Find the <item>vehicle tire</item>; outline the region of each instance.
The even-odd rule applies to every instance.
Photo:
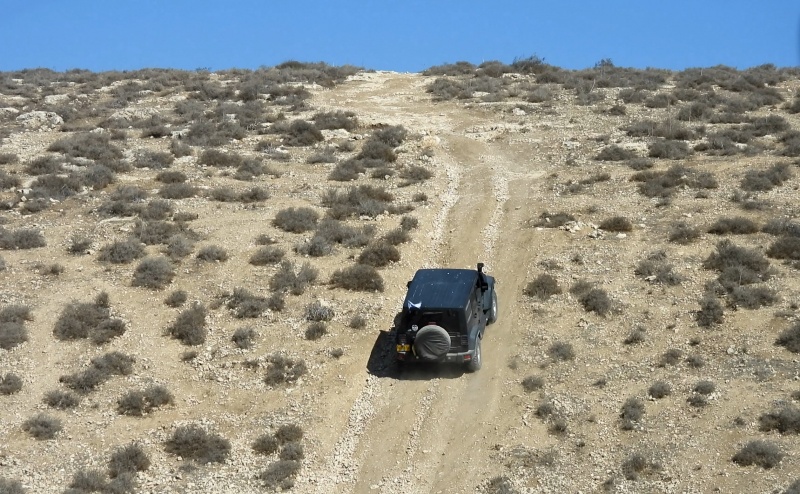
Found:
[[[467,365],[467,370],[470,372],[475,372],[481,369],[482,364],[481,343],[481,339],[477,339],[476,342],[475,351],[473,357]]]
[[[451,344],[450,337],[447,331],[443,328],[437,325],[426,325],[418,331],[414,341],[414,350],[417,356],[424,360],[433,361],[441,359],[449,352]]]
[[[497,321],[498,313],[498,303],[496,291],[493,288],[492,292],[491,305],[487,319],[487,324],[492,324]]]

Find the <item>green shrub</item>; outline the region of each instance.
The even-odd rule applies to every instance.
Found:
[[[231,445],[229,441],[220,435],[207,432],[198,426],[192,425],[184,425],[177,428],[165,444],[165,452],[193,460],[203,464],[214,462],[219,463],[224,463],[231,452]]]
[[[115,264],[126,264],[145,256],[145,249],[141,242],[130,237],[129,239],[116,241],[103,247],[99,250],[98,259],[102,262],[109,262]]]
[[[48,407],[64,410],[77,407],[81,399],[75,394],[68,391],[54,390],[46,393],[43,401]]]
[[[374,291],[383,292],[384,288],[383,280],[379,272],[372,266],[361,264],[356,264],[349,267],[337,270],[331,275],[330,284],[335,287],[353,291]]]
[[[144,287],[154,289],[162,289],[171,283],[175,276],[175,272],[173,267],[169,260],[163,257],[147,257],[140,262],[136,268],[133,275],[132,286],[139,287]]]
[[[151,465],[151,461],[144,448],[139,443],[133,443],[116,448],[110,458],[108,464],[109,476],[113,479],[128,473],[133,474],[145,471],[149,469]]]
[[[38,440],[47,440],[54,439],[56,436],[63,428],[62,422],[58,419],[43,413],[39,413],[23,422],[22,429],[34,438]]]
[[[273,220],[273,225],[285,231],[295,233],[301,233],[312,230],[316,227],[319,216],[317,212],[310,208],[304,207],[298,208],[290,208],[284,209],[278,212]]]
[[[9,372],[4,375],[0,380],[0,395],[9,395],[17,393],[21,390],[23,385],[22,380],[18,375]]]
[[[171,325],[167,327],[166,334],[181,341],[185,345],[193,346],[205,343],[208,331],[206,325],[206,309],[201,303],[195,302],[191,307],[184,310],[180,313],[178,317]]]
[[[740,466],[747,466],[754,465],[759,466],[765,469],[770,469],[778,465],[785,455],[777,444],[770,441],[762,440],[752,440],[747,443],[732,457],[732,461]]]

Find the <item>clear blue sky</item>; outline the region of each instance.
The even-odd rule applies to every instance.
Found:
[[[98,71],[149,68],[208,69],[253,68],[275,65],[287,60],[323,61],[333,65],[351,64],[379,70],[417,71],[446,62],[498,60],[508,62],[535,54],[553,65],[571,69],[587,68],[606,58],[623,67],[653,67],[677,70],[723,64],[741,69],[766,63],[782,66],[800,66],[800,0],[597,0],[577,1],[467,0],[449,1],[394,0],[288,1],[222,0],[0,0],[0,71],[42,67],[60,71],[76,68]]]

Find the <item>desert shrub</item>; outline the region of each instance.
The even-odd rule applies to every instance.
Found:
[[[139,213],[140,218],[147,220],[155,220],[159,221],[164,220],[171,214],[173,213],[174,209],[173,205],[168,200],[156,199],[148,202],[144,208]]]
[[[681,141],[664,139],[658,139],[650,144],[648,147],[648,156],[653,158],[672,159],[674,160],[686,158],[690,153],[688,146],[685,142]]]
[[[703,263],[703,267],[707,269],[714,269],[720,271],[730,268],[745,268],[757,274],[765,274],[769,267],[769,261],[765,259],[761,253],[755,250],[739,247],[726,239],[716,244],[717,251],[711,254]]]
[[[607,315],[611,309],[611,302],[606,291],[602,289],[593,288],[579,296],[579,301],[583,307],[588,312],[594,312],[601,316]]]
[[[306,207],[290,208],[284,209],[278,212],[273,220],[273,225],[287,232],[302,233],[314,229],[319,218],[319,214],[313,209]]]
[[[263,482],[265,487],[272,489],[290,490],[294,485],[294,480],[301,467],[300,461],[291,460],[279,460],[272,463],[263,471],[258,475],[258,479]]]
[[[117,410],[119,414],[131,416],[143,416],[162,406],[174,403],[174,397],[165,386],[159,385],[152,385],[142,390],[134,390],[126,393],[117,400]]]
[[[6,230],[0,226],[0,249],[11,250],[19,250],[37,248],[46,246],[45,238],[39,230],[26,228],[22,228],[14,230]]]
[[[283,249],[273,246],[264,246],[256,250],[249,259],[249,263],[255,266],[262,266],[271,264],[275,264],[283,260],[285,253]]]
[[[192,148],[188,145],[181,142],[179,140],[173,139],[170,143],[170,152],[177,158],[188,156],[191,156],[193,153]]]
[[[638,481],[641,475],[660,471],[663,468],[660,462],[641,453],[633,453],[627,457],[621,466],[622,472],[626,479],[632,481]]]
[[[330,189],[325,192],[321,199],[322,205],[328,208],[327,216],[334,219],[340,220],[355,216],[368,216],[372,218],[386,212],[394,213],[398,210],[390,204],[394,200],[394,196],[382,187],[376,187],[368,185],[360,185],[355,187],[350,187],[345,191]]]
[[[322,133],[313,123],[303,120],[293,120],[289,126],[284,135],[283,143],[288,146],[298,147],[301,146],[308,146],[324,140]]]
[[[160,198],[169,199],[184,199],[193,197],[197,194],[198,190],[197,188],[187,183],[168,183],[163,185],[159,191]]]
[[[356,114],[351,111],[347,111],[335,110],[337,111],[325,112],[321,112],[314,115],[313,118],[316,128],[321,129],[342,129],[351,131],[358,127],[358,120]]]
[[[17,176],[11,175],[7,173],[3,170],[0,170],[0,190],[4,190],[12,188],[16,188],[20,186],[23,182]]]
[[[318,300],[315,301],[307,305],[304,310],[304,316],[307,321],[331,321],[335,315],[334,309],[329,306],[322,303]]]
[[[164,252],[170,259],[177,260],[187,256],[192,252],[194,245],[192,241],[182,234],[177,234],[169,237],[166,241],[166,245],[164,249]]]
[[[623,161],[632,159],[636,157],[636,155],[633,151],[626,149],[614,144],[603,149],[595,156],[594,160],[605,161]]]
[[[185,173],[179,171],[173,170],[168,170],[160,172],[156,175],[155,180],[165,184],[174,183],[181,183],[186,182],[188,178]]]
[[[18,162],[19,158],[17,154],[4,152],[0,154],[0,165],[13,164]]]
[[[395,228],[384,234],[383,241],[391,245],[397,245],[408,242],[411,240],[409,233],[401,228]]]
[[[309,284],[313,283],[318,278],[318,270],[305,261],[296,273],[293,263],[287,260],[281,262],[278,270],[270,279],[269,284],[270,290],[274,292],[287,291],[295,295],[301,295]]]
[[[616,217],[609,218],[605,220],[600,223],[599,227],[604,230],[614,232],[628,232],[632,230],[633,226],[631,222],[627,218],[620,216],[614,216]]]
[[[538,276],[532,281],[527,284],[523,291],[524,294],[531,297],[536,297],[544,301],[550,298],[550,296],[559,294],[563,292],[562,288],[558,284],[556,279],[551,275],[545,273]]]
[[[285,444],[284,444],[280,451],[279,458],[284,461],[292,460],[297,461],[301,460],[305,457],[304,454],[304,450],[302,444],[298,442],[290,442]]]
[[[147,245],[152,245],[166,243],[175,235],[180,234],[183,226],[173,223],[157,220],[155,221],[136,221],[133,229],[132,236],[139,239],[143,243]]]
[[[227,308],[233,310],[236,318],[254,318],[258,317],[268,308],[269,304],[268,300],[264,297],[256,295],[243,288],[235,288],[226,304]]]
[[[356,264],[349,267],[337,270],[331,275],[330,284],[335,287],[353,291],[376,291],[383,292],[384,288],[383,280],[379,272],[372,266],[361,264]]]
[[[775,341],[775,345],[782,346],[787,350],[793,353],[800,353],[800,322],[782,332]]]
[[[369,245],[363,250],[357,259],[357,263],[377,267],[383,267],[391,263],[400,261],[400,251],[393,245],[387,242],[378,242]]]
[[[0,493],[5,494],[25,494],[27,491],[23,487],[22,483],[17,480],[8,479],[0,476]]]
[[[68,493],[79,492],[79,493],[102,492],[108,492],[108,487],[105,475],[103,471],[95,469],[82,469],[75,472],[69,486]]]
[[[7,321],[8,322],[0,322],[0,348],[7,350],[10,350],[28,340],[28,333],[24,326],[20,323]]]
[[[646,332],[644,328],[640,326],[636,326],[622,342],[627,345],[638,344],[644,342],[646,338]]]
[[[217,187],[219,188],[212,189],[209,193],[209,195],[213,200],[221,202],[233,202],[237,200],[237,195],[235,191],[230,187]]]
[[[138,168],[148,168],[152,170],[159,170],[170,167],[174,161],[174,158],[172,154],[164,152],[152,151],[146,151],[137,155],[134,162],[134,166]]]
[[[720,235],[727,234],[749,234],[759,232],[759,226],[753,221],[747,218],[739,216],[740,217],[728,217],[720,218],[708,228],[708,233]]]
[[[154,289],[162,289],[171,283],[175,276],[175,272],[173,267],[169,260],[163,257],[147,257],[138,264],[133,274],[132,286],[139,287],[144,287]]]
[[[303,437],[304,433],[302,428],[295,424],[283,424],[276,429],[275,433],[275,437],[281,445],[292,442],[299,442]]]
[[[32,175],[42,175],[63,173],[64,170],[63,165],[64,161],[63,159],[55,156],[40,156],[27,163],[25,167],[25,173]]]
[[[355,315],[349,320],[348,326],[353,329],[363,329],[366,325],[367,321],[363,316],[359,315]]]
[[[360,152],[356,157],[357,160],[379,160],[383,162],[395,162],[397,158],[392,146],[382,141],[374,139],[369,139],[363,144]]]
[[[324,237],[315,234],[312,238],[299,243],[294,248],[295,252],[304,256],[321,257],[331,254],[333,251],[334,246]]]
[[[124,240],[116,241],[103,247],[99,250],[98,259],[102,262],[109,262],[115,264],[126,264],[131,262],[144,256],[145,252],[144,246],[137,240],[131,238]]]
[[[270,356],[267,372],[264,378],[264,382],[269,385],[275,385],[294,382],[307,373],[307,367],[305,363],[302,359],[293,359],[277,353]]]
[[[767,256],[777,259],[800,260],[800,236],[784,236],[775,240],[769,247],[766,252]]]
[[[181,211],[173,213],[173,221],[177,223],[183,223],[196,220],[199,217],[197,213]]]
[[[337,159],[334,153],[334,149],[327,146],[326,148],[309,156],[306,161],[306,162],[310,164],[327,163],[336,163]]]
[[[0,395],[9,395],[17,393],[21,390],[23,385],[22,380],[18,375],[11,373],[6,373],[0,380]]]
[[[672,391],[672,387],[668,382],[664,381],[656,381],[649,387],[648,391],[648,395],[655,399],[660,399],[666,397],[670,395]]]
[[[634,271],[636,275],[650,281],[672,286],[679,285],[682,281],[682,277],[673,271],[673,266],[666,262],[666,254],[662,251],[658,251],[653,253],[638,263]]]
[[[730,304],[734,307],[739,307],[749,309],[757,309],[763,306],[769,306],[778,301],[778,296],[776,291],[770,288],[762,286],[733,286],[729,291],[729,298]]]
[[[133,364],[136,360],[132,357],[115,351],[113,351],[92,359],[90,367],[83,371],[69,375],[65,375],[60,377],[59,381],[63,383],[69,388],[80,393],[87,393],[96,389],[96,387],[105,382],[115,375],[130,375],[133,371]]]
[[[557,361],[561,361],[574,360],[575,356],[575,351],[570,343],[562,342],[555,342],[548,348],[547,353],[553,360]]]
[[[39,413],[23,422],[22,429],[34,438],[38,440],[45,440],[54,439],[56,436],[63,428],[62,422],[58,419],[43,413]]]
[[[624,403],[621,409],[620,416],[622,423],[621,427],[625,430],[631,430],[635,427],[634,423],[639,422],[643,416],[645,411],[644,403],[640,399],[633,397],[629,397]]]
[[[524,378],[521,382],[523,389],[528,393],[539,390],[544,386],[544,378],[539,376],[535,376],[531,375]]]
[[[681,360],[683,353],[680,349],[672,348],[662,354],[658,362],[658,367],[664,367],[668,365],[673,366],[678,364]]]
[[[231,448],[230,442],[220,435],[208,432],[196,425],[184,425],[177,428],[165,444],[165,451],[172,454],[204,464],[213,462],[224,463],[229,455]]]
[[[541,419],[545,419],[552,416],[556,413],[556,409],[552,402],[548,400],[545,400],[538,404],[535,410],[535,414]]]
[[[135,474],[136,472],[140,472],[148,470],[151,464],[150,459],[145,450],[139,443],[132,443],[131,444],[117,448],[112,454],[108,462],[109,477],[115,478],[127,473]]]
[[[697,369],[702,368],[705,364],[705,359],[700,355],[689,355],[686,359],[687,364],[691,367]]]
[[[534,222],[534,226],[550,228],[557,228],[562,226],[569,222],[577,220],[572,214],[564,212],[551,213],[546,210],[539,215],[538,219]]]
[[[778,465],[785,455],[777,444],[773,442],[764,440],[752,440],[747,443],[732,457],[732,461],[740,466],[746,466],[755,465],[766,469],[770,469]]]
[[[198,252],[196,257],[198,260],[211,262],[214,261],[220,262],[228,260],[228,255],[227,251],[223,248],[215,245],[210,245],[201,248]]]
[[[270,455],[278,451],[280,444],[277,438],[272,434],[262,434],[251,445],[252,449],[257,453],[265,455]]]
[[[327,326],[324,322],[320,321],[310,323],[305,332],[305,338],[308,340],[314,341],[319,339],[324,336],[327,332]]]
[[[256,186],[246,190],[238,194],[237,200],[243,203],[249,203],[260,202],[264,201],[270,197],[269,191],[261,187]]]
[[[709,395],[713,393],[716,389],[715,384],[711,381],[706,380],[702,380],[697,382],[693,388],[693,392],[703,395]]]
[[[759,418],[759,430],[766,432],[775,430],[782,434],[800,434],[800,408],[794,405],[785,403],[768,412],[763,414]]]
[[[165,298],[164,302],[167,306],[175,308],[182,306],[188,299],[188,295],[186,291],[182,290],[176,290],[171,293]]]
[[[245,327],[237,328],[234,332],[231,339],[238,348],[242,349],[246,349],[250,348],[254,345],[254,341],[257,337],[257,332],[253,328]]]
[[[793,174],[788,164],[784,163],[778,163],[766,170],[751,170],[747,171],[740,184],[742,190],[754,192],[771,190],[775,187],[781,185],[792,177]]]
[[[203,304],[196,302],[191,307],[184,310],[179,314],[177,318],[166,330],[166,334],[181,341],[185,345],[193,346],[201,344],[205,342],[207,337],[206,316],[207,311]]]
[[[123,157],[122,151],[118,147],[111,143],[109,135],[105,134],[90,132],[78,133],[71,136],[57,140],[48,147],[48,151],[59,152],[71,157],[82,157],[91,159],[100,162],[117,160]]]
[[[420,165],[409,165],[401,170],[399,175],[403,180],[400,186],[404,187],[423,182],[433,177],[433,172],[426,168]]]
[[[786,235],[796,237],[800,237],[800,223],[789,220],[785,218],[777,218],[768,221],[762,228],[762,231],[771,235],[778,236]]]
[[[64,410],[71,408],[77,407],[80,401],[80,398],[72,392],[59,390],[54,390],[46,393],[43,401],[48,407]]]

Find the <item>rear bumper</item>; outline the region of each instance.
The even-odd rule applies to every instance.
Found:
[[[453,352],[449,353],[437,360],[427,360],[419,358],[411,351],[396,351],[396,359],[401,362],[438,363],[461,363],[470,362],[474,356],[475,352],[474,350],[469,350],[464,352]]]

